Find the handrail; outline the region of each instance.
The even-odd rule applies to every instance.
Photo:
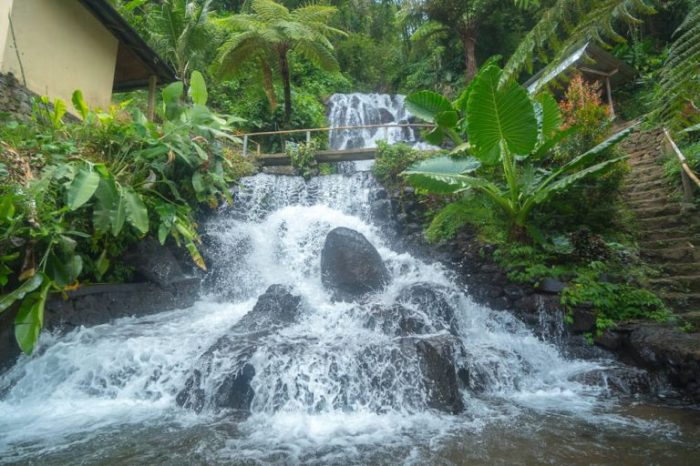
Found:
[[[390,124],[368,125],[351,126],[329,127],[312,128],[263,132],[249,133],[243,135],[246,136],[261,136],[281,134],[289,134],[311,132],[319,132],[339,130],[354,129],[388,128],[418,127],[432,128],[436,126],[432,124],[414,124],[408,123],[406,124]]]
[[[670,135],[668,129],[664,128],[663,130],[666,138],[677,156],[680,162],[682,169],[681,173],[684,191],[684,196],[687,201],[692,202],[693,198],[692,186],[688,180],[692,180],[700,188],[700,179],[693,171],[688,164],[686,158]]]
[[[266,136],[301,133],[306,133],[306,138],[307,144],[311,139],[311,132],[327,132],[339,130],[356,130],[361,129],[384,128],[385,132],[390,128],[435,128],[434,124],[414,123],[407,123],[405,124],[390,124],[368,125],[329,127],[274,131],[260,132],[243,134],[243,157],[247,156],[248,150],[248,143],[250,141],[257,145],[257,152],[260,156],[260,144],[250,139],[254,136]]]

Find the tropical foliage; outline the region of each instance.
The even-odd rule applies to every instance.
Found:
[[[230,146],[238,141],[231,133],[232,119],[211,112],[207,107],[207,90],[201,73],[193,72],[186,100],[182,81],[163,89],[163,103],[158,113],[163,124],[150,123],[138,109],[128,113],[129,106],[114,107],[108,112],[89,109],[78,90],[72,100],[74,111],[82,117],[81,123],[64,124],[61,118],[66,109],[66,103],[57,100],[50,108],[41,103],[37,107],[34,123],[5,122],[0,137],[3,141],[0,190],[0,312],[20,301],[20,307],[15,321],[17,341],[25,352],[31,352],[43,323],[44,306],[49,292],[72,289],[82,281],[122,280],[124,271],[119,262],[129,245],[150,234],[163,244],[170,239],[188,252],[197,268],[207,269],[199,250],[195,214],[200,207],[213,206],[229,200],[229,184],[235,181]]]
[[[292,111],[291,83],[289,59],[290,52],[294,51],[321,68],[331,71],[339,70],[338,63],[333,53],[334,47],[328,38],[346,33],[327,24],[336,11],[334,7],[317,4],[310,4],[291,11],[282,5],[270,0],[251,0],[250,11],[243,14],[233,15],[221,20],[218,24],[225,28],[229,37],[221,47],[217,63],[217,73],[222,76],[232,76],[244,64],[251,61],[257,64],[261,70],[265,89],[272,108],[276,106],[272,78],[273,66],[278,70],[282,79],[284,94],[285,121],[289,122]]]
[[[496,65],[490,65],[479,73],[470,86],[454,104],[441,96],[427,92],[413,94],[407,98],[408,106],[416,115],[436,124],[431,136],[434,141],[446,135],[459,144],[451,156],[427,160],[408,169],[404,174],[413,186],[430,193],[445,194],[477,192],[491,201],[509,221],[511,239],[542,238],[530,220],[534,208],[588,176],[603,172],[619,161],[620,157],[592,163],[599,154],[626,137],[630,130],[619,133],[595,147],[573,157],[563,165],[547,168],[543,163],[554,147],[572,133],[576,128],[561,129],[561,116],[556,101],[546,93],[532,99],[525,89],[514,83],[499,88],[502,72]],[[468,135],[469,143],[461,143],[464,135]]]

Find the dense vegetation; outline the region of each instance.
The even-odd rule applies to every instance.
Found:
[[[130,271],[119,259],[131,245],[147,235],[182,245],[199,267],[206,267],[198,251],[196,212],[228,201],[228,186],[253,168],[237,155],[235,132],[325,126],[325,101],[333,92],[405,92],[414,115],[436,125],[424,138],[451,148],[437,158],[402,146],[382,146],[374,173],[388,183],[412,182],[434,207],[426,234],[434,242],[450,237],[469,224],[478,229],[481,240],[498,245],[494,259],[505,267],[513,280],[534,283],[548,276],[569,283],[562,300],[568,307],[590,302],[599,312],[599,329],[628,317],[666,318],[667,310],[654,294],[642,288],[650,273],[642,264],[617,196],[627,166],[622,152],[615,146],[627,133],[615,135],[599,89],[576,76],[560,84],[561,103],[545,90],[533,96],[517,84],[538,68],[554,68],[562,57],[584,41],[597,41],[640,71],[640,77],[620,91],[620,115],[629,120],[646,114],[649,125],[668,125],[686,149],[691,166],[698,166],[700,4],[692,0],[654,2],[647,0],[332,0],[316,4],[298,0],[111,0],[122,14],[170,64],[181,81],[163,89],[156,123],[144,118],[145,96],[138,92],[117,96],[119,104],[110,109],[88,109],[77,90],[70,111],[82,121],[65,123],[66,102],[37,101],[31,122],[4,116],[0,136],[0,313],[20,302],[16,326],[19,345],[30,353],[43,322],[43,307],[49,292],[67,290],[82,283],[129,280]],[[269,140],[269,148],[286,149],[300,174],[307,177],[319,171],[311,155],[324,141],[299,144]],[[677,184],[678,163],[669,159],[665,170]]]

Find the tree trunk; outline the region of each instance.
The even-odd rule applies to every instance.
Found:
[[[477,72],[476,55],[475,51],[476,39],[474,36],[474,29],[469,27],[469,30],[462,35],[462,38],[465,56],[466,76],[467,83],[473,79]]]
[[[284,92],[284,98],[285,114],[284,121],[285,125],[288,124],[291,118],[292,109],[291,92],[290,73],[287,55],[288,49],[284,47],[279,49],[280,72],[282,76]]]

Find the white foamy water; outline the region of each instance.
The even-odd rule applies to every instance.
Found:
[[[191,308],[76,330],[64,336],[43,335],[36,355],[22,358],[0,381],[0,463],[77,464],[225,464],[246,462],[293,464],[427,464],[440,455],[443,463],[460,464],[464,448],[480,453],[495,431],[526,444],[539,435],[556,437],[562,429],[596,430],[605,426],[645,436],[652,430],[678,434],[666,424],[625,421],[630,418],[614,413],[614,403],[603,388],[585,385],[581,376],[606,367],[611,363],[565,359],[556,347],[541,340],[507,312],[498,312],[476,304],[443,267],[397,251],[373,220],[369,204],[375,184],[367,172],[317,178],[307,182],[300,178],[260,175],[244,180],[234,208],[223,210],[203,226],[210,248],[211,263],[201,299]],[[298,322],[261,338],[249,362],[255,369],[251,415],[246,419],[207,406],[200,415],[177,406],[175,399],[201,355],[253,307],[258,297],[272,284],[285,284],[303,299]],[[455,310],[455,333],[463,350],[455,356],[458,365],[477,381],[478,389],[461,387],[464,412],[455,416],[430,408],[419,359],[405,350],[406,340],[366,324],[378,307],[394,305],[405,287],[426,282]],[[392,276],[387,288],[362,303],[333,302],[321,283],[320,256],[327,233],[338,226],[358,230],[377,248]],[[449,331],[439,325],[438,311],[404,302],[432,330],[415,338],[449,337]],[[210,376],[215,381],[225,376],[225,363]],[[497,447],[484,455],[499,454]],[[509,463],[507,454],[499,462]]]

